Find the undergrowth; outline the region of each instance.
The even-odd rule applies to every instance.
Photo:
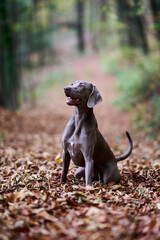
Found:
[[[159,52],[155,52],[146,56],[145,56],[138,50],[127,48],[123,48],[123,51],[117,51],[110,57],[104,58],[102,62],[103,70],[107,73],[114,73],[116,76],[116,86],[119,91],[119,94],[115,102],[116,106],[121,110],[132,110],[134,113],[134,118],[139,128],[148,128],[152,133],[156,133],[156,132],[160,127],[160,108],[159,110],[160,102],[160,61]]]

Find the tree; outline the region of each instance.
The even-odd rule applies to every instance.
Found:
[[[78,49],[82,52],[83,52],[85,48],[84,33],[84,0],[77,0],[76,3],[77,19],[77,27],[76,31],[77,29],[78,45]]]
[[[100,16],[102,21],[106,21],[106,9],[108,0],[99,0],[100,8]]]
[[[143,12],[139,11],[141,10],[141,2],[138,0],[129,1],[127,0],[122,0],[120,1],[118,0],[116,1],[117,5],[117,13],[120,21],[124,22],[126,25],[126,30],[128,38],[127,43],[132,47],[140,47],[143,49],[144,53],[148,53],[149,48],[148,47],[147,37],[146,32],[144,27],[145,19]]]
[[[18,99],[19,81],[19,75],[17,65],[17,50],[16,37],[13,32],[12,25],[7,23],[12,23],[16,21],[16,1],[14,7],[12,3],[7,1],[8,0],[2,0],[4,1],[0,1],[0,37],[1,35],[0,42],[0,63],[1,61],[0,70],[0,105],[4,106],[4,107],[12,109],[16,109],[18,107],[19,103]]]
[[[160,40],[160,1],[158,0],[150,0],[150,4],[153,16],[154,23],[154,27],[156,32],[156,35],[159,42]]]
[[[4,0],[0,2],[0,69],[0,105],[6,108],[13,109],[17,109],[19,105],[20,86],[22,79],[21,74],[21,70],[26,71],[27,69],[31,70],[31,69],[40,65],[44,64],[44,55],[51,45],[51,42],[48,35],[52,32],[52,26],[51,17],[53,13],[54,5],[54,0],[22,0]],[[34,53],[37,56],[39,61],[34,61]]]

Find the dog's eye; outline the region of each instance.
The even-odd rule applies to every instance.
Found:
[[[83,83],[79,83],[79,87],[84,87]]]

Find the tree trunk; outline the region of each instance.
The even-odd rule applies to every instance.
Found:
[[[124,22],[127,26],[128,44],[132,47],[140,47],[143,49],[144,53],[148,53],[149,50],[148,45],[146,32],[144,28],[144,22],[145,20],[143,15],[141,14],[142,15],[137,14],[137,11],[139,7],[139,2],[138,0],[134,0],[134,5],[132,6],[128,0],[120,0],[122,1],[117,0],[117,13],[120,20],[120,21]]]
[[[105,22],[106,20],[106,14],[107,0],[99,0],[100,2],[99,1],[100,5],[100,13],[101,21]]]
[[[76,6],[77,14],[77,32],[78,44],[78,48],[80,52],[84,52],[85,48],[84,32],[84,0],[77,0]]]
[[[150,4],[153,16],[154,24],[155,24],[156,36],[159,42],[160,40],[160,0],[150,0]]]
[[[6,0],[2,0],[4,1],[0,1],[0,32],[1,36],[0,43],[0,60],[1,64],[0,71],[0,104],[5,107],[11,109],[16,109],[18,106],[18,98],[19,80],[17,72],[16,59],[16,45],[14,33],[13,34],[12,28],[13,20],[11,15],[8,10],[12,9],[12,6],[9,7],[11,8],[7,8],[7,4],[12,4]]]

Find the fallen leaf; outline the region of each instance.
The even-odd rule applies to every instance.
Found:
[[[58,163],[62,163],[63,161],[61,157],[61,154],[57,154],[56,158],[55,156],[55,161]]]
[[[112,185],[110,188],[113,190],[117,190],[121,188],[123,186],[119,185]]]
[[[37,213],[37,216],[49,221],[53,222],[57,222],[58,219],[53,216],[49,214],[45,211],[41,211]]]

